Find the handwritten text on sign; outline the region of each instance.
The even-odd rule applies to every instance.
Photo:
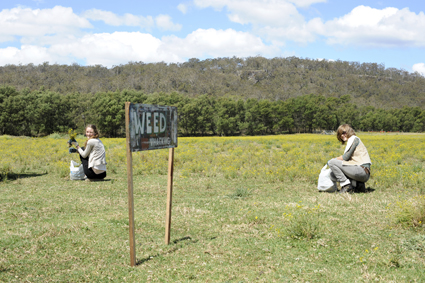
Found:
[[[137,151],[167,148],[177,147],[177,107],[142,104],[130,104],[129,112],[130,118],[130,127],[131,151]]]

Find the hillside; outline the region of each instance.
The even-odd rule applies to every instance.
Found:
[[[128,90],[136,90],[148,94],[158,92],[177,92],[193,98],[204,94],[215,97],[231,96],[246,99],[251,98],[258,99],[283,100],[311,94],[339,98],[348,94],[358,106],[372,106],[386,109],[418,106],[425,109],[425,78],[417,73],[412,74],[404,70],[392,68],[385,68],[384,64],[340,61],[331,62],[293,57],[268,59],[261,57],[238,58],[234,57],[202,60],[191,59],[187,62],[178,64],[131,62],[127,64],[108,68],[99,65],[83,67],[77,64],[69,65],[61,65],[45,63],[40,65],[9,65],[0,67],[0,85],[14,86],[18,91],[25,89],[32,91],[42,89],[64,94],[73,93],[93,94],[101,92]]]

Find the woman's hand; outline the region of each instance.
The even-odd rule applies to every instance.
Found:
[[[341,156],[336,157],[337,160],[343,160],[343,157]]]
[[[73,145],[77,148],[75,149],[79,149],[79,145],[78,142],[74,141],[76,142],[72,142],[72,146]]]

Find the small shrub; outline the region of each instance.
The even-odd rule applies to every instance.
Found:
[[[116,174],[118,170],[117,166],[114,164],[108,164],[107,170],[111,173]],[[135,172],[136,174],[134,175],[142,175],[144,174],[143,170],[139,168],[140,169],[134,170],[137,172]]]
[[[49,135],[49,138],[56,139],[61,139],[63,137],[60,133],[54,132],[56,133],[53,133]]]
[[[62,167],[64,166],[60,167],[59,172],[60,177],[63,178],[64,178],[70,175],[70,171],[69,167]]]
[[[233,199],[240,198],[244,198],[250,196],[250,194],[251,194],[249,190],[245,188],[236,188],[235,192],[232,194],[228,196],[231,198],[235,198]]]
[[[278,229],[279,233],[284,233],[281,235],[290,237],[294,239],[312,239],[318,237],[320,231],[319,230],[321,226],[320,211],[320,203],[313,208],[311,208],[304,206],[300,203],[299,203],[294,206],[286,206],[285,211],[283,215],[286,225],[282,229]]]
[[[390,203],[387,208],[390,209],[390,217],[395,225],[400,225],[406,227],[423,227],[425,220],[425,195],[420,195],[407,200],[399,201],[392,205]]]
[[[57,174],[58,173],[61,178],[65,178],[65,177],[69,176],[70,172],[70,167],[69,163],[68,163],[64,161],[58,161],[54,163],[54,167]]]
[[[411,250],[420,252],[424,252],[425,250],[425,235],[416,235],[410,239],[403,242],[402,245],[402,246],[408,250]]]
[[[0,164],[0,181],[6,181],[8,179],[8,175],[12,173],[12,169],[9,163],[3,163],[5,164]]]
[[[423,170],[422,164],[414,164],[412,168],[412,171],[416,173],[422,172]]]
[[[254,212],[255,213],[248,213],[247,216],[247,221],[249,225],[264,224],[266,219],[265,217],[258,216],[258,213]]]

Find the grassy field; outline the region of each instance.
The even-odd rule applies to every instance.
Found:
[[[373,162],[371,179],[366,185],[369,193],[349,195],[318,193],[316,183],[320,170],[328,160],[341,154],[343,149],[334,136],[308,134],[258,137],[179,138],[179,145],[175,152],[175,163],[171,245],[164,245],[168,149],[133,154],[134,189],[137,267],[130,267],[125,139],[102,139],[107,149],[108,175],[105,181],[92,183],[68,180],[70,159],[78,161],[77,155],[68,153],[66,145],[67,137],[56,134],[42,138],[0,136],[0,278],[0,282],[325,282],[425,282],[425,187],[425,134],[411,134],[359,133],[360,137],[367,147]],[[77,140],[81,142],[85,139],[80,135]]]

